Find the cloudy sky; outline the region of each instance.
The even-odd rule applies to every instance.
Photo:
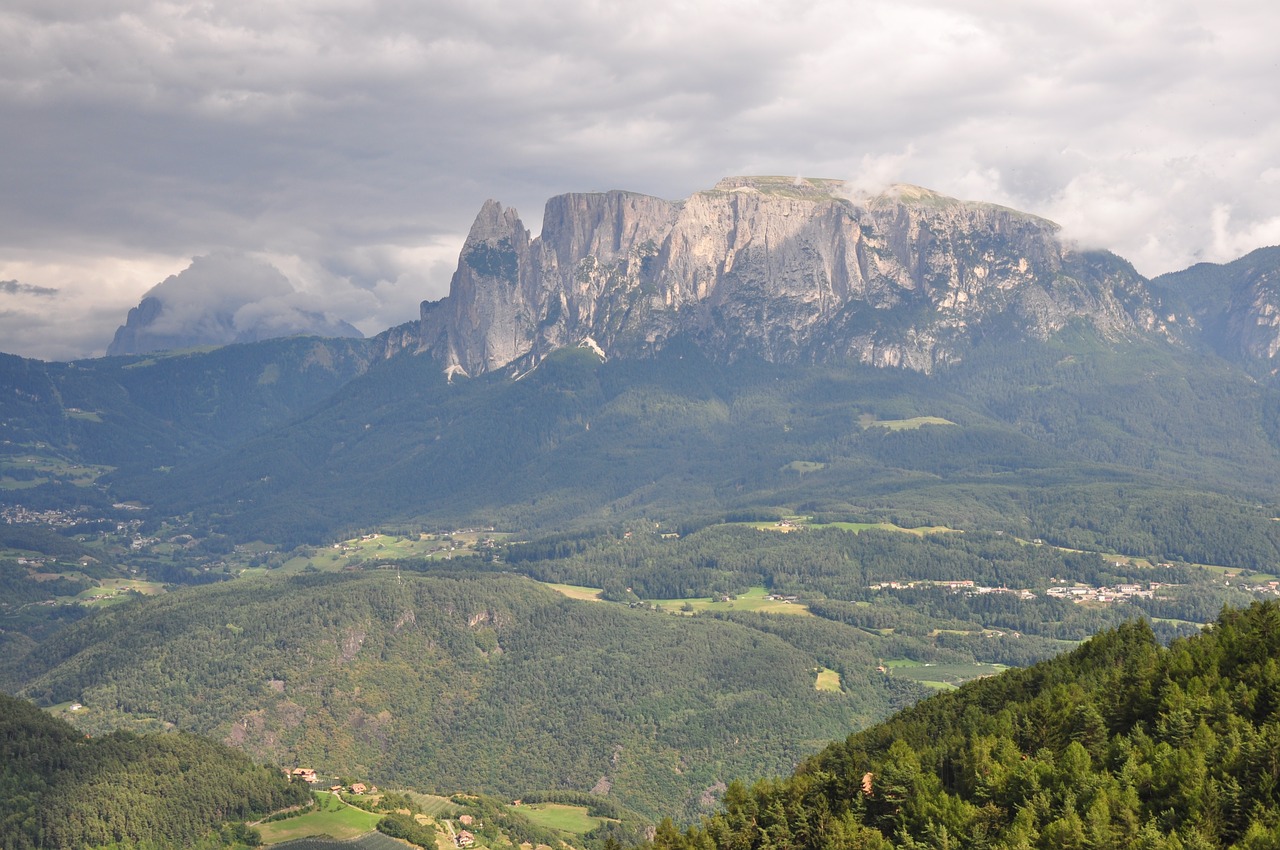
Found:
[[[100,353],[141,294],[205,254],[237,251],[274,264],[315,307],[371,333],[416,317],[418,302],[443,296],[464,235],[486,197],[517,207],[535,233],[548,195],[621,187],[677,199],[735,173],[844,177],[867,187],[906,181],[964,198],[999,202],[1053,218],[1081,242],[1112,247],[1149,276],[1202,260],[1225,261],[1280,239],[1280,3],[1170,0],[813,0],[698,0],[490,2],[486,0],[6,0],[0,17],[0,350],[53,360]]]

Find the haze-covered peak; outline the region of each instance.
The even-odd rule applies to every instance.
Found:
[[[107,355],[139,354],[158,350],[248,342],[300,334],[335,337],[359,337],[363,334],[346,322],[310,308],[306,294],[298,292],[289,280],[271,264],[242,254],[223,252],[195,258],[188,268],[153,287],[129,313],[125,324],[118,328]]]

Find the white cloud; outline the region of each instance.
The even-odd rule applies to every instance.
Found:
[[[67,297],[15,305],[7,295],[0,311],[80,310],[81,322],[48,326],[60,343],[6,333],[2,347],[23,352],[98,352],[142,292],[195,257],[224,249],[271,259],[312,303],[370,332],[415,317],[420,299],[440,297],[471,217],[488,196],[517,207],[535,231],[544,198],[559,192],[627,188],[675,198],[742,172],[854,178],[861,184],[914,182],[949,194],[1007,204],[1060,220],[1071,234],[1112,248],[1151,274],[1257,247],[1251,240],[1274,240],[1280,158],[1280,89],[1275,86],[1274,32],[1280,29],[1280,7],[1260,2],[997,2],[993,0],[788,0],[765,2],[658,0],[644,5],[556,0],[538,4],[383,0],[189,3],[178,0],[14,0],[0,9],[0,115],[7,129],[0,165],[0,277],[57,288]],[[146,263],[168,266],[132,278],[125,291],[93,282],[117,279],[119,262]],[[25,262],[31,274],[4,271]]]

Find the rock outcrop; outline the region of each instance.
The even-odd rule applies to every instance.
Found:
[[[515,211],[491,200],[484,205],[465,243],[447,299],[423,304],[417,349],[435,355],[449,371],[475,375],[512,364],[531,365],[552,351],[590,337],[612,355],[644,356],[678,336],[692,339],[712,356],[729,360],[752,354],[778,363],[842,359],[927,372],[960,359],[979,336],[1047,337],[1074,321],[1087,321],[1106,337],[1165,330],[1143,280],[1128,264],[1107,253],[1078,253],[1059,239],[1056,224],[996,205],[959,201],[913,186],[896,186],[876,197],[854,198],[839,181],[732,177],[679,203],[623,191],[562,195],[547,202],[541,236],[532,238]]]

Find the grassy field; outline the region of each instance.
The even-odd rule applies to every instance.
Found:
[[[826,467],[826,463],[796,460],[784,465],[780,470],[794,472],[803,475],[807,473],[819,471]]]
[[[913,680],[925,686],[940,689],[951,689],[966,681],[992,675],[1009,668],[1005,665],[977,663],[924,663],[905,659],[885,660],[884,665],[892,675]]]
[[[130,598],[131,592],[149,596],[158,595],[166,591],[163,583],[130,579],[102,579],[99,587],[90,588],[80,593],[76,598],[79,603],[88,607],[103,607],[122,602]]]
[[[842,691],[842,686],[840,677],[837,671],[826,668],[820,668],[816,674],[815,689],[819,691],[833,692],[838,693]]]
[[[402,537],[380,534],[366,535],[314,550],[304,556],[293,557],[277,570],[284,573],[301,572],[309,567],[323,571],[339,571],[354,564],[409,558],[445,558],[473,553],[484,538],[498,536],[483,532],[468,532],[453,534],[421,534],[416,537]],[[254,568],[241,571],[242,576],[261,574],[266,570]]]
[[[553,803],[537,803],[520,805],[519,810],[536,824],[552,829],[575,835],[582,835],[598,827],[603,822],[600,818],[589,816],[587,807]]]
[[[957,424],[942,417],[930,416],[919,416],[906,419],[890,420],[880,420],[869,414],[864,414],[859,419],[859,423],[863,428],[882,427],[893,431],[917,429],[925,425],[946,425],[953,426]]]
[[[541,582],[546,586],[565,596],[574,599],[588,601],[601,601],[601,593],[604,591],[600,588],[588,587],[564,584]]]
[[[836,528],[857,533],[865,530],[872,529],[901,532],[921,536],[939,533],[961,533],[955,529],[943,526],[925,526],[913,528],[905,528],[888,522],[870,523],[836,522],[823,524],[817,523],[808,523],[806,527],[815,528]]]
[[[716,612],[739,611],[800,615],[810,615],[808,608],[802,604],[767,599],[768,591],[762,587],[755,587],[733,599],[726,601],[720,601],[707,598],[654,600],[645,600],[659,609],[673,613],[683,613],[690,614],[706,611]]]
[[[354,838],[373,830],[382,816],[366,812],[343,803],[334,795],[327,792],[319,792],[322,809],[294,818],[261,824],[256,827],[262,834],[264,843],[273,844],[311,836],[327,835],[340,840]]]
[[[78,486],[90,486],[102,475],[113,470],[114,467],[70,464],[59,458],[36,454],[15,457],[5,462],[0,462],[0,489],[23,489],[52,481],[60,481]],[[23,480],[25,475],[17,479],[3,474],[8,470],[19,469],[37,473],[39,477],[31,480]]]
[[[1231,567],[1212,565],[1196,564],[1203,569],[1229,579],[1235,579],[1243,583],[1256,584],[1264,584],[1268,582],[1278,580],[1276,575],[1248,570],[1236,567]]]
[[[419,806],[423,814],[431,818],[444,817],[452,817],[458,808],[449,798],[440,796],[405,790],[397,792],[406,794],[412,798]]]

